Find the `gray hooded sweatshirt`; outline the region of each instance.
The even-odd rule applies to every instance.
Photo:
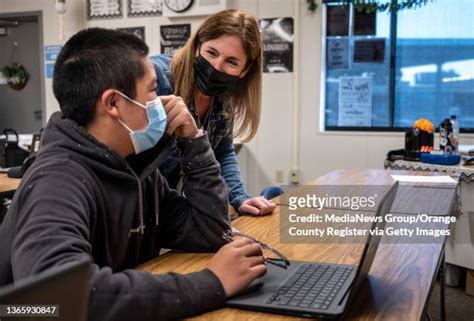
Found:
[[[197,252],[213,252],[225,243],[221,235],[230,228],[227,212],[227,189],[219,173],[219,166],[215,159],[206,135],[189,140],[179,140],[178,145],[183,154],[182,167],[185,175],[183,192],[185,197],[170,189],[157,169],[161,152],[174,138],[163,139],[158,146],[144,155],[137,155],[125,160],[93,137],[71,120],[61,118],[59,113],[52,116],[43,134],[41,149],[35,161],[24,177],[0,229],[0,285],[4,285],[25,277],[73,260],[85,253],[91,256],[94,263],[89,304],[89,320],[161,320],[187,317],[225,306],[225,295],[222,285],[215,275],[207,269],[184,275],[171,272],[159,276],[132,268],[157,256],[161,247]]]

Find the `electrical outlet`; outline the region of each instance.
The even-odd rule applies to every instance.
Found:
[[[294,184],[298,184],[300,179],[299,169],[293,169],[289,171],[289,182]]]
[[[276,173],[276,182],[279,183],[283,183],[284,179],[284,171],[282,170],[277,170]]]

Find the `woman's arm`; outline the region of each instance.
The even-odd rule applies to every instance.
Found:
[[[275,205],[264,198],[260,196],[253,198],[246,193],[244,184],[242,181],[235,151],[233,144],[233,139],[231,134],[223,138],[215,150],[215,156],[221,167],[221,174],[227,184],[229,192],[229,201],[236,211],[241,214],[264,215],[271,213],[275,207]]]

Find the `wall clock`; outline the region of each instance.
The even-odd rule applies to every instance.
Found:
[[[171,10],[178,13],[184,12],[190,8],[194,1],[195,0],[164,0],[165,5]]]

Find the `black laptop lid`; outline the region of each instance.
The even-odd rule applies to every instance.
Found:
[[[0,305],[3,305],[2,310],[9,306],[18,305],[41,306],[57,306],[57,310],[53,313],[59,313],[59,316],[46,317],[42,316],[16,317],[11,319],[28,320],[86,321],[87,317],[87,307],[89,296],[91,272],[91,259],[87,256],[83,256],[79,260],[67,263],[60,266],[55,266],[39,274],[18,281],[13,284],[0,288]],[[36,313],[52,313],[53,309],[42,312],[35,308]],[[1,311],[3,316],[5,316],[6,311]],[[0,319],[4,318],[0,315]]]
[[[376,253],[382,237],[381,235],[373,235],[369,234],[357,271],[355,278],[349,290],[352,297],[356,294],[365,280],[369,272],[376,255]],[[379,222],[375,221],[371,228],[373,230],[377,228],[384,231],[386,221],[385,216],[389,213],[396,195],[398,187],[398,182],[396,182],[384,196],[377,209],[376,216],[384,217],[384,219]],[[353,299],[349,298],[349,302]]]

